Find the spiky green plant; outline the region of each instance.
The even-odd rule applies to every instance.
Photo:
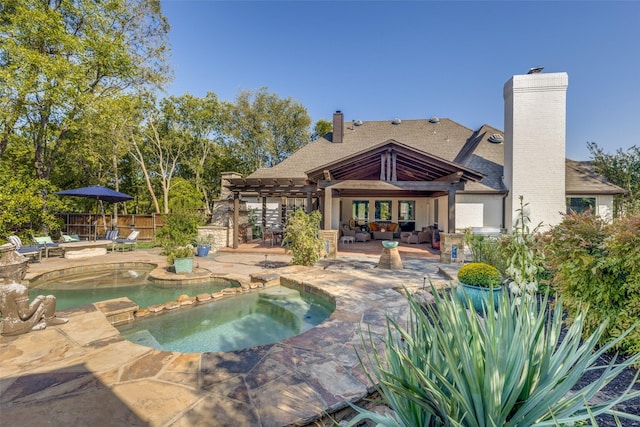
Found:
[[[611,409],[614,405],[640,395],[640,391],[631,391],[636,376],[625,393],[613,400],[594,404],[586,403],[625,369],[640,360],[640,353],[619,364],[614,359],[603,371],[597,380],[577,390],[572,390],[587,371],[598,369],[592,365],[622,337],[596,351],[595,347],[604,325],[585,340],[581,340],[584,311],[580,314],[561,340],[562,316],[562,302],[558,301],[553,312],[547,310],[546,298],[538,304],[517,305],[505,291],[493,315],[482,318],[467,310],[457,293],[439,293],[434,289],[435,304],[422,308],[409,296],[410,318],[406,329],[388,317],[384,352],[376,350],[375,338],[372,333],[362,335],[363,344],[372,349],[359,357],[372,382],[377,384],[381,395],[394,414],[381,415],[359,408],[351,426],[367,418],[383,426],[467,426],[472,427],[564,425],[586,420],[602,414],[612,414],[638,420],[640,417],[619,413]]]

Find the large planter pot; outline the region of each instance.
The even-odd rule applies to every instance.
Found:
[[[473,306],[474,310],[478,311],[487,310],[487,307],[490,305],[495,309],[501,296],[502,287],[497,287],[492,289],[470,285],[460,282],[456,290],[466,304],[466,296],[468,296]]]
[[[191,273],[193,270],[193,258],[176,258],[174,261],[174,265],[175,273]]]
[[[211,248],[211,246],[209,245],[198,245],[197,248],[197,256],[200,257],[205,257],[208,255]]]

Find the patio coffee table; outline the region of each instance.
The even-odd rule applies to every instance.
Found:
[[[354,243],[355,241],[355,236],[343,236],[341,237],[341,241],[344,245],[344,243]]]

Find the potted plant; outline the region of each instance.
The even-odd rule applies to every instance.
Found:
[[[174,265],[174,269],[175,273],[191,273],[193,270],[193,262],[194,248],[190,245],[185,246],[180,246],[175,248],[170,251],[167,257],[167,263]]]
[[[458,273],[458,278],[459,284],[457,288],[458,293],[464,298],[469,297],[476,311],[486,310],[488,306],[488,301],[491,297],[493,301],[492,306],[496,306],[501,290],[502,276],[498,269],[491,265],[479,262],[473,262],[462,266]]]
[[[196,248],[198,257],[205,257],[208,255],[214,240],[212,234],[207,234],[205,235],[198,235],[195,240]]]

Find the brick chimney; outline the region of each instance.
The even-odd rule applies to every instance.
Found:
[[[568,73],[531,73],[526,75],[515,75],[504,85],[505,115],[504,178],[509,191],[506,201],[505,218],[505,227],[510,230],[518,217],[519,201],[520,194],[524,197],[524,202],[530,204],[525,212],[531,220],[531,229],[541,222],[546,226],[558,224],[562,219],[561,212],[566,211],[565,180],[566,93],[568,84]]]
[[[342,112],[338,110],[333,115],[333,124],[332,143],[343,143],[344,125],[344,117]]]

